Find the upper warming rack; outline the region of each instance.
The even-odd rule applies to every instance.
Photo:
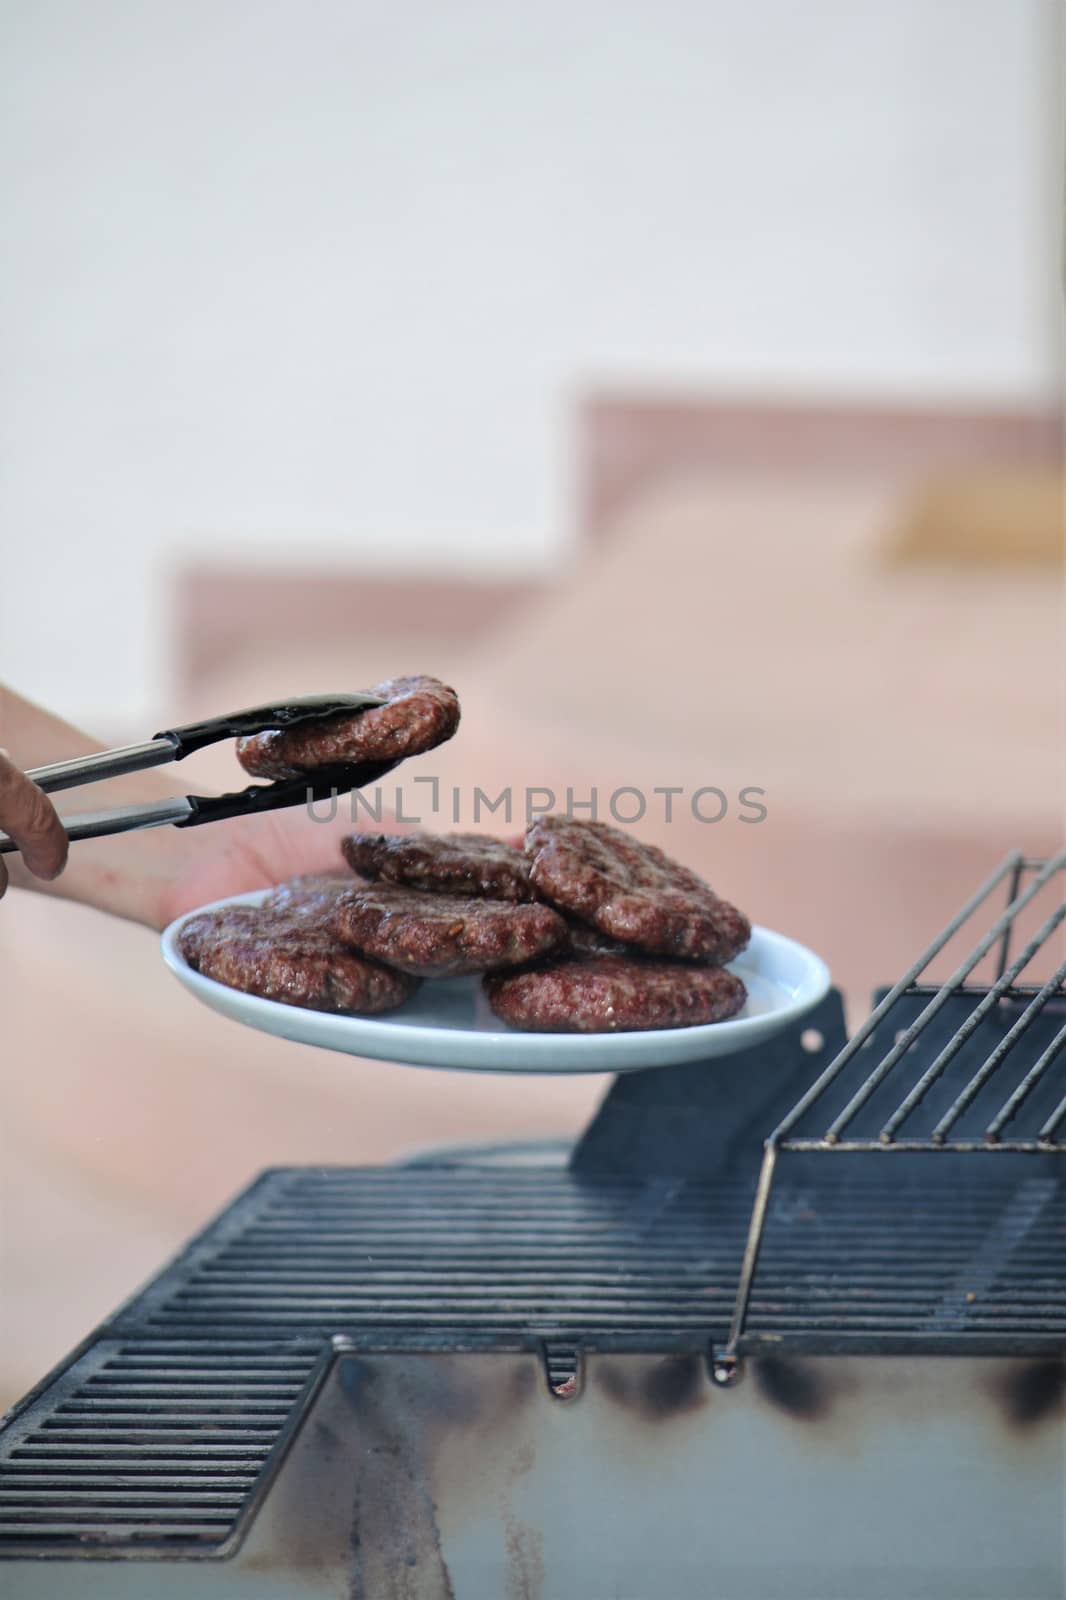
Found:
[[[1066,851],[1043,862],[1016,852],[1008,856],[880,1002],[869,1017],[774,1130],[765,1145],[729,1340],[718,1363],[718,1378],[727,1382],[735,1369],[738,1344],[743,1335],[778,1153],[932,1153],[1030,1155],[1065,1153],[1059,1137],[1066,1119],[1064,984],[1066,969],[1059,932],[1066,917],[1060,886]],[[980,930],[971,948],[943,983],[929,982],[929,968],[953,941],[976,925]],[[1007,904],[998,916],[989,906],[1005,889]],[[988,963],[992,968],[986,982],[979,981]]]

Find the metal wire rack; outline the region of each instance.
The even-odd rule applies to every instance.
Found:
[[[1029,1155],[1066,1154],[1059,1137],[1066,1120],[1066,1092],[1056,1098],[1054,1065],[1066,1063],[1066,1022],[1063,1018],[1065,959],[1042,984],[1024,982],[1036,956],[1049,951],[1066,915],[1057,880],[1066,867],[1066,852],[1038,861],[1014,851],[1001,863],[898,982],[884,994],[872,1013],[766,1140],[728,1340],[715,1359],[714,1375],[724,1385],[736,1377],[779,1153],[819,1154],[930,1153]],[[1007,903],[943,984],[922,982],[935,959],[1005,886]],[[1054,896],[1058,902],[1012,959],[1011,948],[1024,912]],[[995,978],[987,986],[966,983],[987,958],[994,960]]]

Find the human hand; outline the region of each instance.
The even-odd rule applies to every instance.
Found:
[[[27,778],[11,761],[5,752],[0,751],[0,828],[18,844],[23,867],[35,877],[50,880],[58,876],[67,861],[68,840],[55,809],[47,795]],[[0,855],[0,898],[8,886],[8,874],[4,859]]]
[[[304,874],[347,869],[340,847],[342,838],[357,826],[342,805],[332,821],[317,820],[302,806],[193,829],[157,831],[170,833],[176,846],[170,871],[150,920],[161,926],[187,911],[225,897],[275,885]],[[406,831],[393,818],[386,818],[374,826],[389,832]]]
[[[19,840],[24,854],[11,856],[11,884],[36,889],[159,929],[184,912],[219,898],[271,886],[298,875],[344,867],[339,841],[357,825],[343,801],[329,822],[301,807],[188,829],[164,827],[79,842],[59,883],[51,887],[42,880],[62,871],[68,842],[49,800],[8,760],[0,782],[0,828],[15,835],[28,826],[31,837]],[[23,768],[100,751],[100,743],[0,685],[0,739],[14,751]],[[186,792],[189,784],[168,770],[149,770],[107,782],[107,800],[114,805],[167,800]],[[404,831],[391,817],[379,824],[390,831]],[[7,882],[0,856],[0,885]]]

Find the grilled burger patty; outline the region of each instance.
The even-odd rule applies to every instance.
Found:
[[[292,1005],[324,1011],[370,1015],[394,1009],[419,987],[416,979],[359,956],[346,947],[321,923],[321,908],[296,910],[263,905],[226,906],[190,918],[180,931],[179,946],[192,969],[242,992]]]
[[[353,887],[352,873],[340,868],[331,872],[303,875],[279,884],[262,902],[263,909],[295,915],[302,921],[318,925],[323,931],[331,933],[331,918],[341,894]]]
[[[493,1012],[510,1026],[529,1031],[579,1032],[590,1033],[674,1028],[721,1021],[736,1014],[746,1002],[746,991],[740,978],[716,966],[689,966],[617,955],[603,955],[564,961],[524,971],[487,976],[482,982]]]
[[[529,860],[522,852],[494,837],[470,833],[434,834],[419,832],[402,835],[355,833],[342,842],[343,853],[350,867],[362,876],[431,891],[515,902],[532,900]]]
[[[575,959],[606,955],[628,955],[639,954],[634,947],[610,938],[592,925],[564,913],[568,934],[566,952],[569,957]]]
[[[516,904],[482,898],[427,893],[401,885],[382,883],[350,888],[337,902],[331,925],[336,937],[364,954],[418,976],[439,977],[483,973],[528,962],[563,944],[567,926],[557,913],[543,904]]]
[[[346,716],[299,723],[287,729],[271,730],[240,739],[237,743],[237,757],[246,771],[255,776],[271,779],[293,779],[320,768],[366,762],[395,761],[427,751],[451,738],[459,724],[460,710],[456,692],[433,677],[413,676],[388,679],[368,692],[387,701],[385,705]]]
[[[574,820],[558,814],[539,818],[527,831],[526,850],[531,859],[531,879],[535,890],[545,901],[597,927],[602,933],[647,952],[677,959],[721,964],[730,961],[746,947],[750,937],[750,923],[736,908],[719,898],[700,877],[659,850],[601,822]]]

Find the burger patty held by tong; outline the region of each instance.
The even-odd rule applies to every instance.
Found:
[[[368,692],[388,703],[352,715],[299,723],[285,729],[275,729],[241,738],[237,744],[237,756],[245,770],[254,776],[275,780],[295,779],[323,768],[352,765],[365,762],[397,761],[426,751],[450,739],[459,724],[460,710],[456,692],[433,677],[411,676],[386,680]]]

